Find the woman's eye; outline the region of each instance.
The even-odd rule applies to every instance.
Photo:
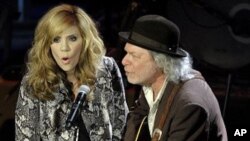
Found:
[[[58,37],[54,38],[53,41],[54,43],[58,43],[60,40],[60,38]]]
[[[77,37],[75,36],[71,36],[70,39],[72,41],[76,41],[77,39]]]

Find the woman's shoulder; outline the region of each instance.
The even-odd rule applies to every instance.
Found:
[[[33,100],[37,99],[32,95],[33,93],[33,91],[31,87],[28,83],[29,76],[27,72],[26,74],[24,74],[20,83],[19,90],[21,97],[25,97],[31,99],[35,99]]]
[[[28,77],[29,77],[28,73],[27,73],[23,75],[21,81],[21,83],[19,83],[23,86],[26,86],[28,83]]]
[[[97,75],[97,77],[111,77],[112,74],[117,74],[115,73],[119,72],[119,68],[117,64],[113,58],[111,57],[104,56],[102,59],[98,68]]]
[[[102,60],[104,66],[111,68],[113,68],[115,63],[115,61],[112,57],[104,56]]]
[[[115,60],[111,57],[104,56],[101,61],[99,68],[101,71],[111,71],[115,69],[116,64]]]

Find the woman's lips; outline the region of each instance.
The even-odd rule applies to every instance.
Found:
[[[70,60],[69,57],[64,57],[63,56],[62,61],[64,64],[68,64]]]
[[[65,60],[70,59],[68,57],[64,57],[61,59]]]

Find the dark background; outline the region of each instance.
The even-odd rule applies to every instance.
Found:
[[[181,33],[181,41],[183,48],[190,52],[193,57],[194,63],[194,68],[202,72],[218,99],[228,132],[229,140],[245,141],[250,132],[249,110],[250,108],[250,73],[249,75],[250,66],[250,4],[249,0],[145,0],[70,0],[66,1],[52,0],[8,0],[0,3],[0,140],[4,140],[9,141],[14,140],[14,116],[15,104],[18,93],[17,93],[25,62],[25,56],[27,51],[31,46],[34,30],[39,19],[47,10],[60,3],[68,3],[75,4],[83,8],[96,22],[103,38],[107,49],[107,55],[114,57],[119,65],[123,56],[122,46],[117,33],[124,30],[129,30],[135,19],[139,16],[146,14],[159,14],[168,18],[173,21],[180,27]],[[138,87],[128,84],[125,80],[126,88],[126,95],[129,106],[133,106],[133,102],[137,95]],[[233,135],[237,129],[246,129],[249,133],[241,137]]]

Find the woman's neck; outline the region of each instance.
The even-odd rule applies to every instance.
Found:
[[[67,78],[67,79],[71,84],[72,82],[72,89],[71,89],[74,95],[75,98],[77,95],[79,83],[76,77],[74,76],[76,75],[71,74],[70,76],[68,73]]]

